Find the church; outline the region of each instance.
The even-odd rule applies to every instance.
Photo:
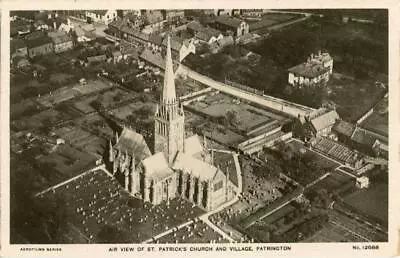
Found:
[[[109,160],[114,175],[121,173],[124,178],[124,188],[133,195],[155,205],[166,202],[179,196],[208,211],[216,208],[225,202],[231,200],[237,192],[237,187],[230,181],[229,170],[222,171],[219,167],[213,164],[213,152],[208,149],[206,138],[202,144],[197,134],[185,139],[185,117],[182,105],[176,97],[174,73],[171,52],[170,38],[168,35],[167,44],[166,63],[162,95],[156,109],[154,125],[154,150],[153,155],[142,135],[129,128],[124,127],[120,136],[116,133],[114,141],[109,142]]]

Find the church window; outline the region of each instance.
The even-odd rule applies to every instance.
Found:
[[[222,181],[218,181],[218,182],[214,184],[214,191],[217,191],[223,187],[223,182]]]

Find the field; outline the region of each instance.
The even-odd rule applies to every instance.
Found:
[[[340,172],[336,170],[336,171],[331,174],[311,187],[311,189],[325,189],[329,192],[332,192],[347,183],[355,179],[352,178],[352,177],[346,174]]]
[[[233,112],[235,116],[234,120],[237,122],[233,124],[237,129],[241,131],[246,132],[254,128],[263,124],[277,120],[281,121],[285,119],[284,117],[278,115],[249,105],[244,103],[234,103],[234,98],[224,94],[218,93],[220,94],[206,96],[206,98],[200,101],[193,102],[187,106],[194,109],[198,112],[205,114],[208,116],[216,118],[219,117],[226,117],[228,112]]]
[[[71,118],[67,115],[61,113],[53,109],[47,109],[24,119],[13,121],[11,123],[16,126],[20,129],[24,130],[25,129],[33,130],[36,129],[43,127],[47,127],[67,120]]]
[[[56,130],[55,133],[76,148],[96,155],[103,156],[105,150],[107,146],[107,140],[99,137],[87,131],[82,129],[77,126],[65,126]]]
[[[66,145],[59,145],[55,151],[45,156],[40,157],[37,161],[40,169],[41,175],[45,177],[47,181],[47,187],[55,185],[81,173],[95,165],[96,158],[92,155],[78,150],[66,144]]]
[[[372,183],[369,188],[360,190],[352,193],[344,198],[346,204],[347,204],[367,215],[379,219],[387,224],[388,220],[388,185],[384,183],[374,184]]]

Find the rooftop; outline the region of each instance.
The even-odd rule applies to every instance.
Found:
[[[355,126],[354,124],[342,120],[338,120],[335,125],[334,125],[332,129],[337,132],[341,134],[346,136],[351,137],[352,134],[354,130]]]
[[[336,110],[331,110],[310,119],[310,121],[312,125],[316,131],[319,131],[335,124],[337,119],[339,119],[339,115],[337,114]]]
[[[216,167],[201,160],[195,158],[188,154],[179,152],[174,162],[173,167],[175,169],[186,171],[194,176],[199,178],[204,181],[213,179],[217,171]]]
[[[122,132],[120,137],[119,138],[118,143],[116,143],[114,147],[119,150],[123,152],[127,152],[129,154],[133,154],[138,160],[139,161],[143,160],[148,157],[152,155],[149,148],[142,135],[136,132],[129,128],[125,127]]]
[[[25,42],[28,47],[28,48],[32,48],[42,46],[47,44],[51,44],[52,42],[51,38],[47,36],[41,36],[36,38],[25,40]]]

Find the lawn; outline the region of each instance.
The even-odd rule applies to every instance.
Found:
[[[388,183],[382,183],[374,184],[372,183],[369,188],[360,190],[352,193],[348,196],[344,197],[345,203],[360,211],[365,214],[378,219],[386,223],[388,222]]]

